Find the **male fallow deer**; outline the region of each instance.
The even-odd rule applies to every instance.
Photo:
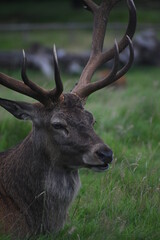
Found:
[[[17,146],[7,151],[0,153],[0,226],[1,232],[9,233],[17,238],[29,237],[41,233],[54,233],[60,230],[64,225],[68,209],[71,203],[77,194],[80,187],[80,181],[78,171],[79,168],[86,168],[103,172],[108,168],[108,164],[112,162],[112,151],[96,134],[93,129],[94,121],[92,114],[84,109],[84,105],[89,95],[94,92],[105,87],[114,82],[126,73],[131,66],[134,56],[132,42],[131,40],[134,34],[136,26],[136,12],[134,4],[132,0],[127,1],[129,12],[129,23],[125,34],[118,44],[115,40],[114,47],[108,51],[103,50],[103,45],[108,17],[110,12],[113,7],[119,0],[103,0],[99,6],[91,0],[84,0],[85,7],[92,12],[94,19],[92,45],[91,54],[87,64],[82,73],[78,83],[70,93],[63,93],[63,85],[61,81],[56,52],[54,47],[54,57],[55,79],[56,87],[52,90],[45,90],[29,80],[26,74],[26,59],[24,54],[22,69],[22,76],[23,82],[14,79],[0,72],[0,83],[6,87],[20,93],[29,96],[39,102],[33,103],[18,102],[0,98],[0,105],[12,114],[18,119],[31,120],[33,124],[32,130],[26,138]],[[108,76],[95,82],[91,82],[91,78],[97,68],[111,59],[114,59],[112,69]],[[128,62],[122,69],[118,70],[119,53],[129,45],[130,53]]]

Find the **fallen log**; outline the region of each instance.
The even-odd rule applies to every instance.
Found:
[[[53,50],[50,48],[48,48],[38,44],[33,44],[30,49],[29,48],[26,52],[27,62],[27,66],[28,68],[37,69],[41,70],[47,77],[51,77],[53,74]],[[80,53],[82,54],[69,53],[62,49],[58,49],[57,52],[59,63],[61,68],[66,72],[74,74],[79,73],[81,72],[89,57],[89,53]],[[22,63],[22,51],[0,51],[0,68],[14,69],[18,69],[21,67]]]
[[[142,32],[136,36],[133,42],[135,55],[134,65],[155,65],[160,66],[160,42],[157,37],[155,32],[152,30],[148,30]],[[52,48],[45,47],[35,42],[26,52],[27,62],[28,62],[27,67],[41,70],[49,79],[53,76],[53,52]],[[89,52],[75,53],[71,53],[67,52],[63,49],[57,49],[57,53],[60,66],[63,70],[65,72],[72,74],[80,74],[87,62],[89,57]],[[22,63],[22,51],[0,51],[0,68],[19,69]],[[122,65],[126,64],[128,57],[129,52],[126,48],[120,55],[120,64]],[[112,61],[110,61],[103,67],[111,69],[112,65]]]

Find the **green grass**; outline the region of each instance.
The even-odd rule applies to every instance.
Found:
[[[57,47],[72,51],[79,51],[83,46],[83,50],[88,49],[90,48],[91,36],[91,31],[77,30],[70,31],[66,30],[58,30],[54,31],[34,31],[23,33],[25,32],[19,33],[21,32],[0,32],[0,50],[17,50],[26,49],[30,47],[32,43],[37,43],[52,47],[54,43],[55,43]]]
[[[152,67],[134,68],[127,75],[127,86],[123,89],[118,90],[111,88],[102,90],[92,95],[88,100],[86,108],[90,110],[94,115],[97,122],[95,126],[96,131],[103,139],[114,151],[114,162],[107,172],[100,174],[85,170],[80,171],[82,183],[82,187],[79,194],[70,210],[69,218],[64,229],[53,238],[57,240],[75,240],[84,239],[91,240],[95,239],[102,240],[124,240],[133,239],[158,240],[160,235],[160,174],[160,81],[160,69]],[[24,137],[31,128],[30,124],[16,120],[2,109],[0,109],[0,148],[3,150],[16,144]],[[4,91],[4,88],[0,87],[1,97],[6,97],[9,95],[10,99],[26,99],[19,94],[15,94],[8,90]],[[68,90],[74,85],[77,77],[71,77],[63,74],[65,89]],[[30,71],[29,73],[31,77],[42,84],[43,78],[39,73]],[[52,240],[53,236],[42,237],[36,238],[40,240]],[[53,83],[44,83],[45,87],[50,87]],[[18,72],[13,72],[12,75],[18,76]]]
[[[79,30],[59,30],[50,31],[48,30],[44,31],[40,31],[18,32],[0,32],[0,51],[20,50],[24,49],[26,50],[34,43],[38,43],[52,48],[54,43],[56,44],[57,48],[65,49],[66,51],[75,52],[89,51],[91,46],[92,32],[92,30],[83,30],[77,29]],[[107,36],[105,39],[105,48],[111,46],[113,46],[115,37],[118,41],[120,39],[119,38],[123,36],[125,32],[125,26],[123,30],[114,30],[110,28],[107,31]]]

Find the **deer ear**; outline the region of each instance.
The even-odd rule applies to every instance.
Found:
[[[32,104],[23,102],[18,102],[4,99],[0,98],[0,105],[17,118],[19,119],[28,120],[33,120],[34,116],[34,106]]]

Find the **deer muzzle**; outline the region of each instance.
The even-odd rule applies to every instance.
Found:
[[[102,143],[101,144],[97,144],[92,147],[91,151],[84,155],[83,158],[83,162],[84,162],[86,167],[92,169],[96,171],[106,171],[104,170],[108,169],[110,163],[112,162],[113,158],[113,153],[111,149],[106,145]]]
[[[102,161],[105,165],[107,163],[108,164],[112,162],[113,158],[113,154],[112,150],[106,151],[105,149],[101,149],[97,151],[96,152],[97,157],[101,160],[99,161]]]

